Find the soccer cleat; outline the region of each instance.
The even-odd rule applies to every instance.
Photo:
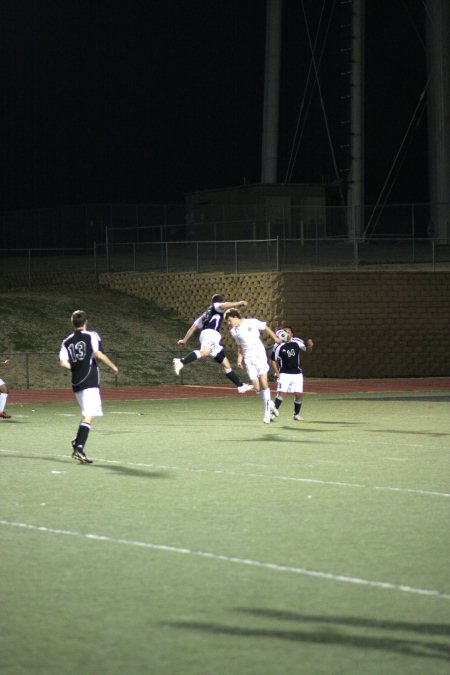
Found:
[[[179,374],[184,365],[181,360],[182,359],[176,358],[174,358],[173,361],[173,365],[174,371],[176,375],[180,375]]]
[[[75,448],[72,454],[72,458],[76,460],[82,462],[80,463],[92,464],[93,462],[94,461],[89,458],[88,458],[84,451],[78,448]]]
[[[76,439],[72,439],[71,444],[73,449],[72,458],[81,462],[82,463],[89,463],[87,464],[94,463],[92,462],[94,461],[87,457],[83,450],[81,448],[77,448],[76,445]]]
[[[270,412],[273,418],[274,417],[278,417],[279,415],[279,411],[275,406],[275,405],[272,400],[270,403]]]
[[[264,423],[266,424],[270,424],[271,420],[270,411],[269,413],[265,413],[263,420]]]
[[[254,388],[253,385],[247,384],[245,383],[238,387],[237,388],[238,392],[241,393],[241,394],[251,390]]]
[[[304,418],[299,414],[294,414],[293,417],[294,420],[299,421],[304,421]]]
[[[7,419],[11,419],[11,416],[4,412],[1,412],[0,414],[0,418]]]

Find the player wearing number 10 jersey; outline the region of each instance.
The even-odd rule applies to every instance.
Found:
[[[300,365],[301,351],[311,351],[314,345],[313,339],[309,339],[305,342],[301,339],[293,336],[293,332],[291,327],[287,326],[283,328],[287,334],[287,338],[285,342],[280,345],[274,345],[271,355],[271,363],[275,374],[277,378],[277,395],[274,402],[275,406],[273,413],[273,417],[278,417],[284,394],[290,392],[295,394],[293,419],[297,421],[302,421],[303,419],[300,414],[302,404],[303,392],[303,373]]]

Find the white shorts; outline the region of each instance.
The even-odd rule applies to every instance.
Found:
[[[259,376],[264,374],[269,371],[269,367],[265,351],[261,353],[256,352],[248,354],[244,357],[244,361],[246,369],[248,376],[251,381],[258,379]]]
[[[277,391],[284,393],[303,393],[303,373],[297,374],[280,373],[277,383]]]
[[[100,395],[100,391],[98,387],[94,387],[75,392],[75,395],[80,407],[82,416],[85,417],[99,417],[103,416],[101,396]]]
[[[223,346],[221,343],[221,336],[219,332],[213,329],[204,329],[200,334],[199,338],[200,342],[200,348],[209,347],[211,351],[210,356],[214,358],[223,348]]]

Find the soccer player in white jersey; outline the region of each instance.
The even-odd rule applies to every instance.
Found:
[[[296,422],[304,420],[300,413],[302,404],[303,394],[303,374],[300,365],[301,351],[311,351],[314,345],[313,339],[308,338],[306,342],[299,338],[293,336],[293,332],[291,326],[286,326],[282,330],[275,332],[278,334],[283,331],[287,334],[287,338],[283,344],[275,344],[271,353],[271,362],[275,376],[277,377],[277,395],[274,402],[275,408],[273,412],[273,416],[278,417],[279,413],[279,409],[283,401],[283,395],[287,393],[294,393],[294,409],[293,418]]]
[[[249,378],[253,385],[258,396],[262,399],[264,406],[264,423],[271,423],[271,410],[275,409],[271,399],[268,378],[269,367],[266,350],[261,338],[261,333],[265,333],[277,344],[283,343],[266,323],[256,318],[242,318],[238,309],[230,309],[225,312],[224,319],[229,329],[231,334],[238,346],[237,366],[241,368],[244,363]]]
[[[9,392],[8,387],[5,381],[0,378],[0,418],[7,419],[11,419],[11,416],[5,412],[6,404]],[[0,367],[6,367],[9,363],[9,359],[0,362]]]
[[[236,386],[238,393],[244,393],[253,389],[253,385],[243,383],[231,367],[222,344],[220,330],[223,320],[225,311],[233,307],[246,307],[248,302],[244,300],[236,301],[225,301],[221,295],[215,294],[212,298],[210,306],[196,319],[183,337],[176,342],[180,346],[186,345],[189,339],[196,331],[200,331],[199,339],[200,349],[194,350],[181,358],[173,358],[173,365],[174,371],[177,376],[184,366],[197,360],[209,356],[222,366],[225,376]]]

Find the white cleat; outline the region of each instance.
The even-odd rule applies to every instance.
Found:
[[[294,420],[299,421],[304,421],[304,418],[299,414],[295,414],[293,417]]]
[[[176,358],[174,358],[173,361],[173,366],[175,374],[178,376],[184,365],[181,360],[182,359]]]
[[[245,383],[238,387],[237,388],[237,389],[240,394],[253,390],[253,385],[247,384]]]
[[[279,411],[275,406],[275,405],[272,400],[270,403],[270,412],[273,417],[278,417],[279,415]]]
[[[271,420],[271,418],[270,413],[266,413],[264,416],[263,421],[266,424],[270,424]]]

